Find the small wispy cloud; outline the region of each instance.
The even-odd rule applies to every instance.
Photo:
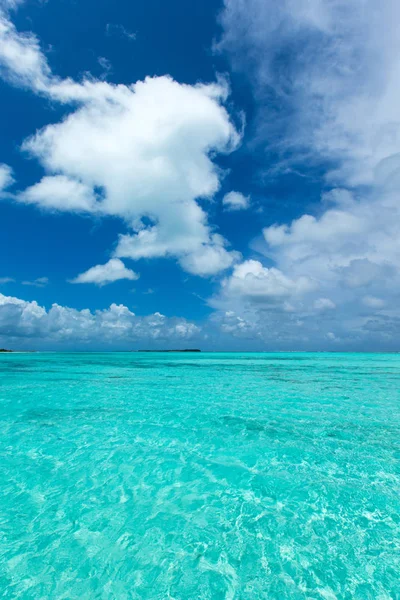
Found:
[[[250,205],[250,196],[244,196],[241,192],[232,191],[223,196],[222,203],[225,209],[225,210],[232,211],[246,210]]]
[[[49,283],[49,279],[46,277],[41,277],[31,281],[22,281],[22,285],[32,286],[39,287],[44,287]]]
[[[100,78],[103,80],[107,79],[108,75],[112,72],[112,65],[110,61],[110,60],[105,57],[99,57],[98,59],[98,63],[103,70],[101,74],[100,73]]]
[[[0,277],[0,285],[3,284],[5,284],[15,282],[15,279],[8,277]]]
[[[114,36],[124,37],[129,40],[132,41],[136,40],[136,33],[128,30],[122,25],[120,24],[114,24],[108,23],[106,26],[106,34],[109,36],[116,35]]]

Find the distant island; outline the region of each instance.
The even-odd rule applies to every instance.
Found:
[[[172,349],[156,350],[147,349],[143,350],[138,350],[138,352],[159,352],[166,353],[173,352],[171,353],[178,352],[184,352],[182,353],[189,352],[201,352],[201,350],[199,349]]]
[[[0,348],[0,353],[33,353],[37,351],[35,350],[12,350],[8,349]]]

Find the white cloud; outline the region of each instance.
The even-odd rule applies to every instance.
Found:
[[[136,33],[130,31],[126,29],[123,25],[119,24],[114,24],[108,23],[106,26],[106,31],[107,35],[111,36],[113,35],[126,38],[131,41],[137,40],[136,39]]]
[[[340,194],[336,196],[337,206],[331,198],[331,205],[318,217],[304,215],[288,225],[270,226],[264,230],[265,244],[264,253],[275,266],[267,269],[258,261],[247,261],[235,267],[231,276],[223,280],[220,291],[209,303],[220,311],[232,310],[249,324],[246,331],[253,331],[254,339],[261,338],[285,347],[326,348],[329,341],[335,341],[336,347],[361,349],[370,347],[393,350],[398,342],[400,317],[400,210],[396,194],[382,188],[379,195],[375,189],[368,196],[348,198],[345,206],[339,202]],[[298,320],[303,323],[303,334],[293,335]]]
[[[16,282],[14,278],[6,277],[0,277],[0,284],[4,284]]]
[[[193,252],[185,255],[180,259],[180,263],[183,269],[190,273],[204,277],[214,275],[230,267],[236,262],[240,260],[241,256],[239,252],[226,250],[225,245],[225,241],[215,234],[211,238],[211,243],[202,245]]]
[[[112,73],[112,65],[110,60],[105,57],[99,57],[98,59],[98,63],[102,69],[102,74],[101,72],[100,79],[103,79],[101,80],[107,79],[108,75]]]
[[[305,151],[308,162],[326,160],[338,161],[338,167],[330,170],[330,177],[339,182],[353,185],[373,183],[383,161],[399,152],[400,140],[400,121],[398,107],[400,96],[400,43],[397,26],[400,16],[400,4],[394,0],[382,0],[378,10],[375,0],[356,0],[352,2],[341,0],[285,0],[277,3],[273,0],[226,0],[221,19],[224,30],[219,49],[228,53],[235,68],[243,71],[251,80],[258,107],[257,137],[293,163],[299,162],[299,150]],[[395,160],[394,170],[399,170],[399,161]]]
[[[221,286],[221,295],[210,302],[216,307],[227,302],[240,300],[261,303],[272,304],[281,303],[291,297],[304,293],[313,289],[313,282],[306,277],[300,277],[296,279],[291,279],[284,275],[280,270],[273,267],[269,268],[263,266],[260,261],[252,260],[248,260],[234,266],[233,273],[222,281]]]
[[[200,339],[200,329],[195,324],[180,318],[169,318],[159,313],[147,316],[137,316],[125,306],[113,304],[107,309],[92,312],[87,309],[81,311],[55,304],[48,310],[35,303],[0,294],[0,339],[3,346],[18,348],[22,347],[35,348],[64,346],[81,347],[134,347],[138,344],[169,347],[173,344],[179,345],[187,340]]]
[[[14,196],[15,201],[34,204],[43,209],[118,216],[132,229],[128,235],[121,235],[113,258],[108,264],[121,264],[118,258],[175,257],[188,272],[204,276],[215,274],[240,260],[240,254],[229,249],[227,241],[208,223],[207,213],[196,200],[211,197],[218,191],[223,174],[213,161],[214,154],[231,152],[241,140],[224,106],[229,89],[223,80],[207,85],[182,85],[167,77],[156,77],[131,85],[113,85],[102,81],[61,79],[53,75],[35,35],[18,33],[8,17],[2,14],[0,33],[0,64],[2,76],[12,82],[70,107],[63,120],[40,130],[23,144],[23,150],[40,162],[46,173],[40,181]],[[159,314],[142,318],[136,317],[125,307],[110,307],[109,311],[79,311],[55,305],[48,311],[34,303],[5,298],[3,314],[9,332],[16,336],[28,334],[51,340],[97,339],[98,331],[103,341],[104,327],[118,331],[124,339],[134,334],[155,339],[178,339],[199,334],[199,327],[182,319],[171,320]],[[75,280],[104,282],[104,265],[97,265]]]
[[[41,52],[39,42],[36,36],[31,33],[22,34],[18,33],[6,14],[2,12],[0,6],[0,73],[14,83],[35,89],[37,91],[43,91],[48,84],[51,73],[45,57]]]
[[[99,210],[96,195],[92,188],[75,179],[70,178],[63,175],[44,176],[40,182],[28,188],[17,196],[16,200],[29,204],[35,204],[44,209],[77,212],[95,212]]]
[[[220,312],[219,321],[224,324],[223,330],[234,328],[236,336],[243,335],[237,321],[223,317],[224,312],[231,310],[246,322],[246,337],[252,334],[254,339],[267,340],[271,347],[326,348],[330,341],[335,342],[335,347],[363,349],[367,347],[394,349],[398,343],[400,316],[400,211],[396,194],[390,189],[372,190],[360,198],[354,194],[337,192],[323,202],[324,209],[318,217],[304,215],[290,224],[271,226],[264,229],[265,244],[263,252],[275,266],[270,268],[265,267],[258,261],[250,260],[236,266],[231,276],[224,279],[218,294],[209,303]],[[302,332],[295,334],[298,321],[302,323]]]
[[[132,270],[128,269],[121,260],[115,258],[109,260],[105,265],[97,265],[90,268],[85,272],[78,275],[75,279],[71,280],[71,283],[79,284],[86,283],[93,283],[100,286],[124,279],[133,280],[137,280],[140,276]]]
[[[314,214],[304,214],[290,223],[277,223],[263,229],[264,245],[258,242],[253,248],[265,255],[286,281],[295,282],[302,278],[312,281],[314,287],[283,298],[269,310],[278,324],[275,336],[283,335],[291,317],[298,316],[311,340],[318,336],[315,327],[329,340],[342,343],[383,343],[391,339],[394,344],[398,335],[400,288],[400,207],[398,201],[400,190],[400,39],[397,33],[400,5],[393,0],[384,0],[378,7],[373,0],[358,0],[349,3],[342,0],[284,0],[278,3],[271,0],[226,0],[221,17],[223,35],[216,49],[228,53],[234,68],[246,74],[252,86],[257,108],[253,129],[254,143],[264,145],[278,159],[263,170],[280,174],[295,169],[302,173],[315,164],[325,171],[323,184],[336,187],[323,196]],[[266,301],[257,304],[252,301],[250,315],[254,323],[266,322]],[[219,308],[232,306],[234,293],[227,294],[222,287]],[[243,317],[249,309],[248,293],[241,304],[236,301],[235,310]],[[234,278],[237,298],[242,298],[244,293]]]
[[[39,287],[44,287],[49,283],[49,279],[46,277],[40,277],[32,281],[27,280],[23,281],[22,280],[22,285],[32,286]]]
[[[236,315],[234,311],[227,311],[221,315],[219,321],[219,325],[221,332],[236,337],[247,337],[254,338],[258,333],[251,323],[247,321],[243,318],[237,315]]]
[[[243,210],[247,209],[250,205],[250,200],[249,196],[245,196],[239,192],[232,191],[223,196],[222,203],[226,210],[233,211]]]
[[[314,303],[314,308],[318,310],[331,310],[336,308],[336,306],[334,302],[333,302],[328,298],[318,298]]]
[[[6,189],[8,187],[14,182],[13,173],[11,167],[5,164],[0,164],[0,193]]]
[[[263,231],[268,246],[267,251],[283,271],[293,276],[309,276],[316,280],[320,289],[337,294],[358,296],[360,289],[377,290],[385,289],[385,294],[397,296],[400,272],[400,209],[398,205],[397,196],[382,188],[378,195],[377,191],[372,192],[369,197],[364,196],[361,201],[356,198],[344,208],[340,206],[334,206],[323,212],[319,218],[308,215],[304,215],[289,225],[268,227]]]
[[[146,257],[174,257],[192,272],[206,275],[203,256],[212,254],[212,273],[228,268],[238,256],[227,249],[227,243],[220,235],[216,235],[197,199],[211,197],[219,190],[221,173],[211,158],[216,154],[230,152],[238,145],[240,138],[224,106],[228,91],[226,83],[187,85],[178,83],[169,77],[150,77],[131,85],[113,85],[102,81],[88,80],[78,83],[68,79],[62,80],[53,75],[34,35],[19,34],[3,14],[0,32],[0,63],[3,75],[16,84],[25,86],[56,101],[72,104],[74,108],[62,121],[45,127],[23,143],[23,150],[41,163],[47,173],[42,180],[16,196],[17,201],[34,203],[45,209],[93,212],[120,217],[128,224],[133,233],[121,236],[115,255],[135,259]]]
[[[20,299],[0,294],[0,335],[5,337],[10,336],[15,337],[24,336],[33,336],[37,334],[41,320],[46,313],[45,309],[41,307],[35,302],[26,302]]]
[[[1,0],[0,3],[0,9],[7,11],[17,8],[19,4],[23,4],[24,0]]]
[[[324,196],[319,219],[307,214],[287,226],[270,227],[265,230],[266,241],[274,248],[285,248],[285,257],[279,256],[279,265],[291,260],[296,252],[298,264],[314,255],[317,262],[326,263],[330,272],[333,265],[347,267],[351,261],[369,259],[378,264],[393,263],[393,255],[397,254],[398,216],[396,197],[400,189],[400,40],[396,28],[400,17],[400,4],[392,0],[383,0],[378,9],[374,0],[358,0],[349,3],[342,0],[287,0],[277,3],[272,0],[252,0],[245,4],[239,0],[225,0],[222,22],[224,32],[219,47],[228,53],[237,69],[245,71],[251,79],[259,110],[258,125],[259,138],[282,157],[284,168],[293,163],[300,169],[321,161],[327,162],[326,181],[341,187]],[[319,262],[320,250],[324,256]],[[349,260],[344,256],[349,251]]]
[[[368,307],[377,309],[382,308],[385,306],[385,301],[380,298],[375,297],[371,296],[365,296],[362,300],[363,304]]]

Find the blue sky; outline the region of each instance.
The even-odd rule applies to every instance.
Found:
[[[341,0],[248,0],[185,2],[106,2],[58,0],[0,0],[0,242],[0,346],[17,348],[60,349],[121,349],[198,346],[205,349],[286,350],[398,350],[399,323],[400,211],[398,199],[400,142],[399,99],[400,44],[396,30],[400,10],[393,0],[384,0],[378,13],[373,0],[356,0],[349,5]]]

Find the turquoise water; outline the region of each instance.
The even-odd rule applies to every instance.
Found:
[[[106,353],[102,354],[22,354],[0,355],[0,597],[24,599],[96,599],[255,600],[340,599],[379,600],[400,599],[400,355],[368,354],[164,354]]]

